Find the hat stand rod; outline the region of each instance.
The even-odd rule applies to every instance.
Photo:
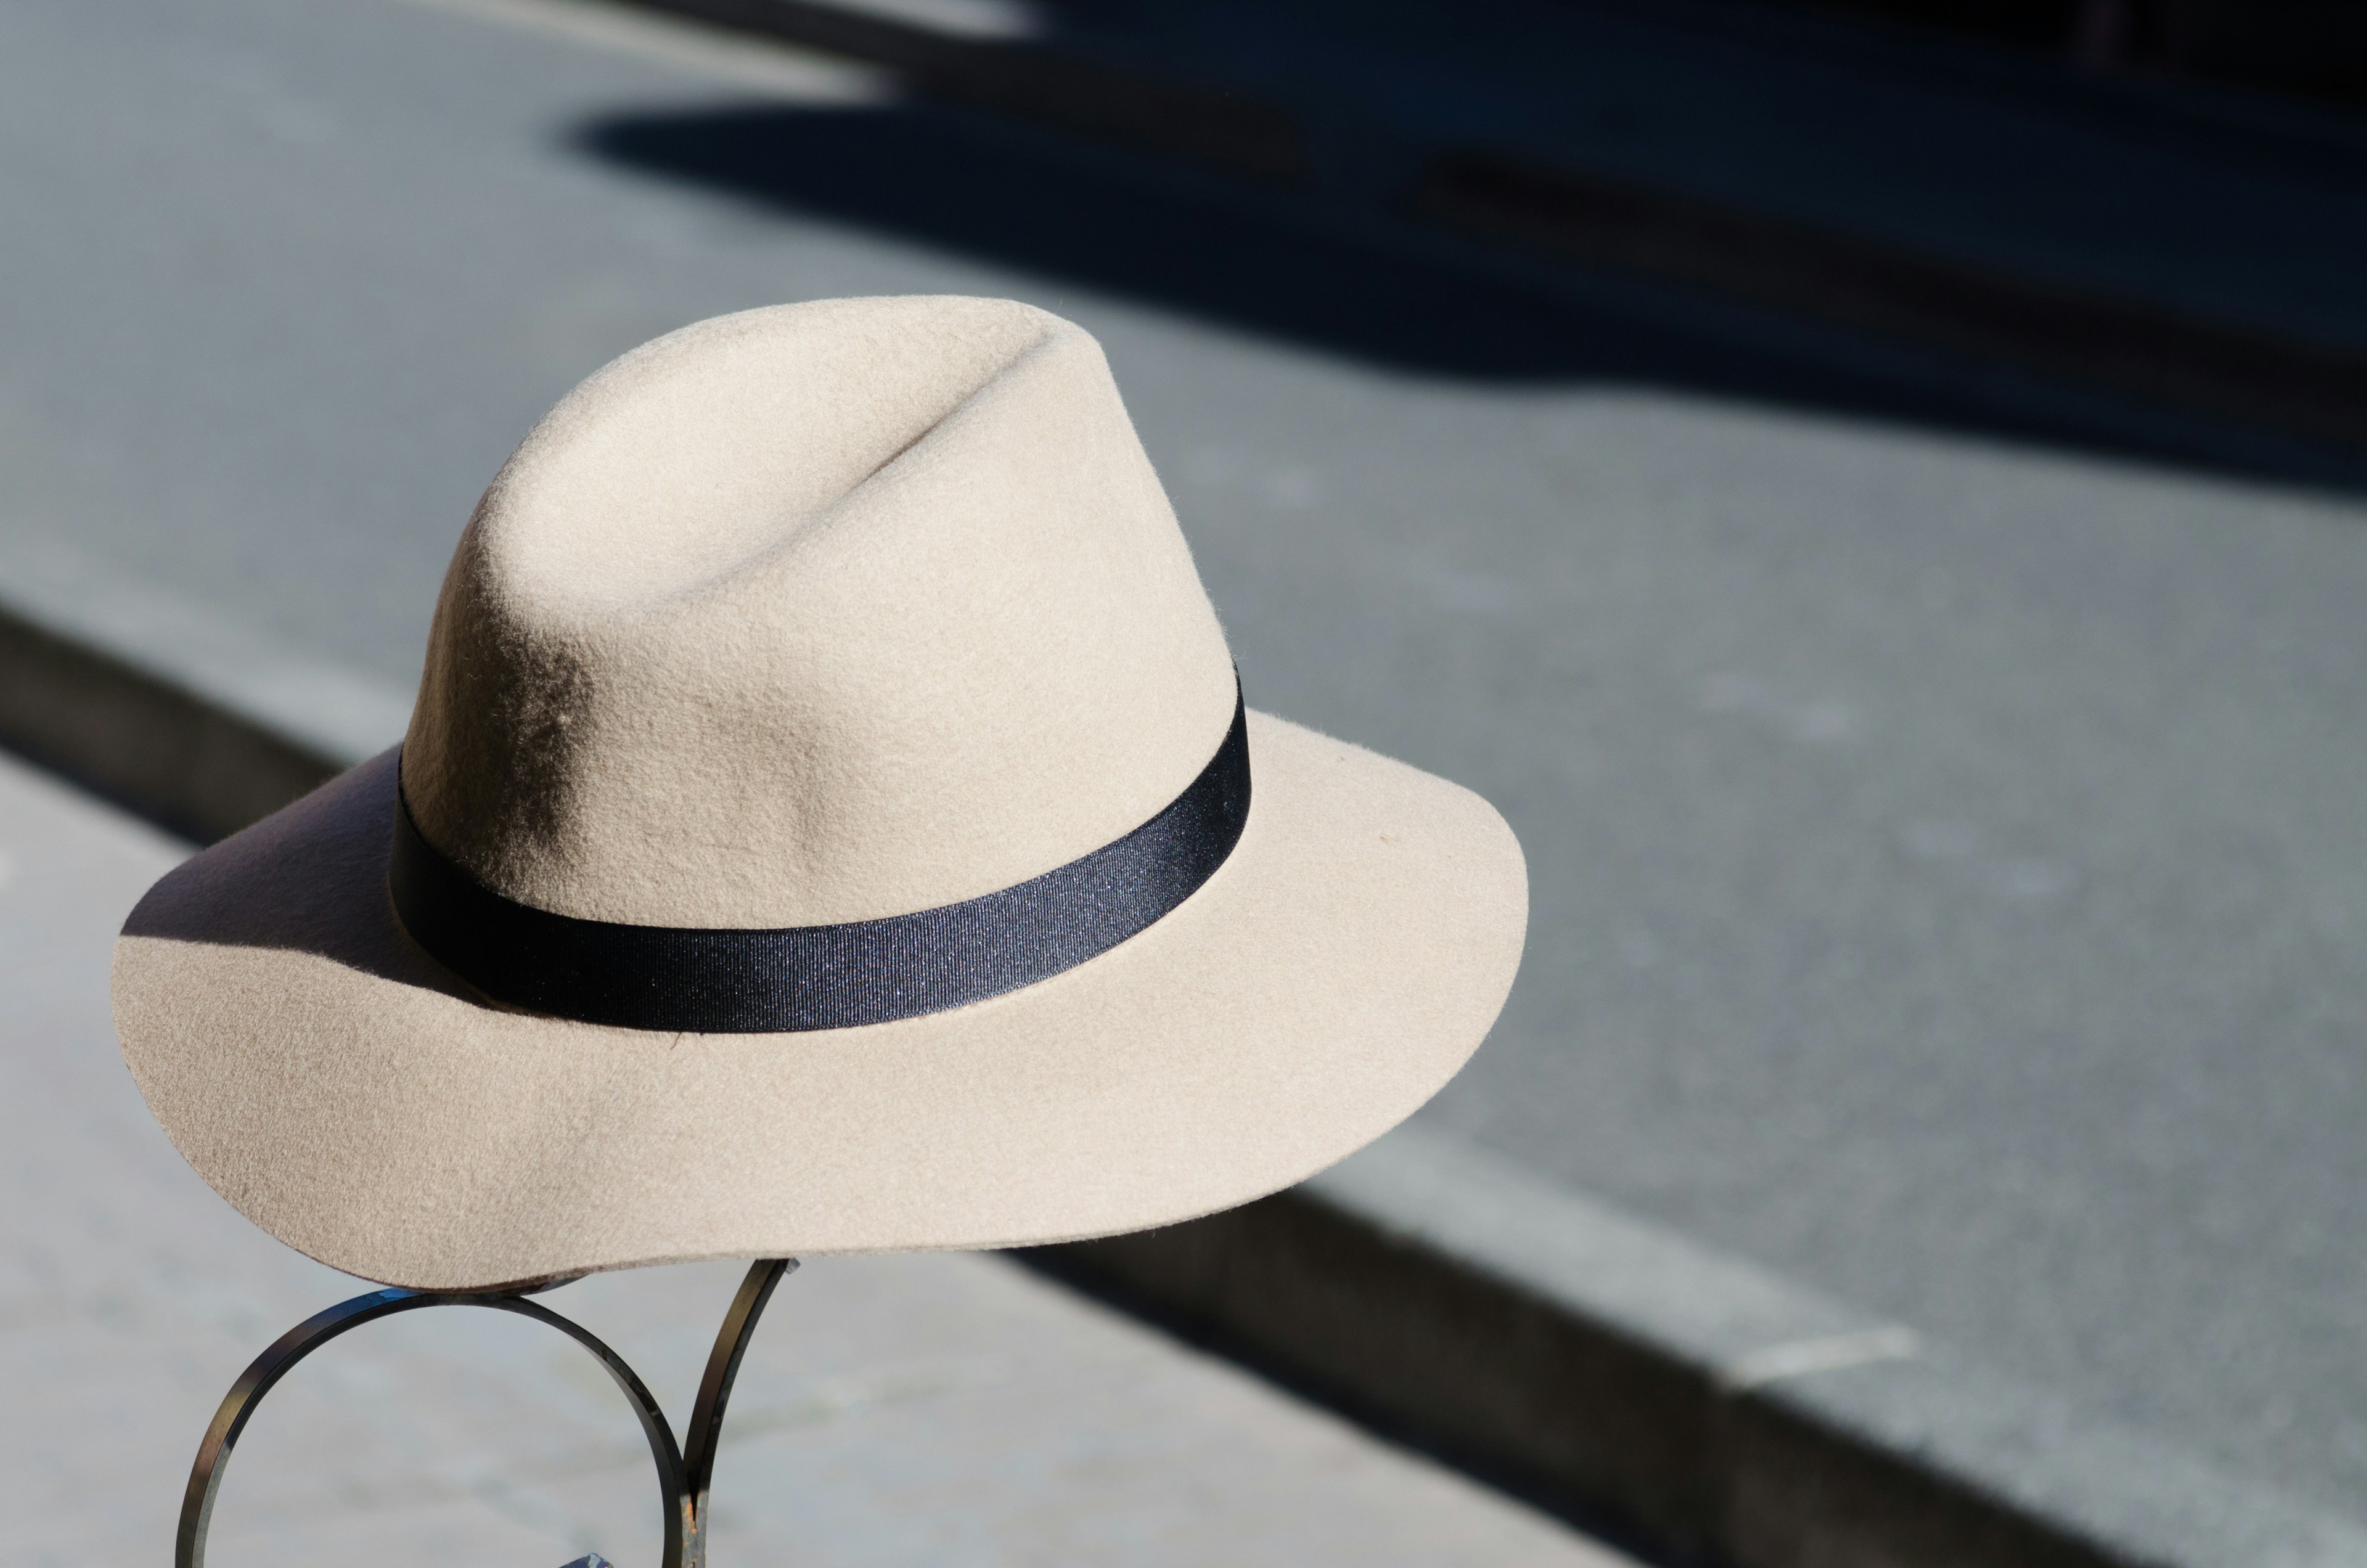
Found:
[[[683,1568],[705,1568],[709,1486],[726,1407],[746,1347],[776,1285],[798,1266],[795,1258],[759,1259],[752,1265],[719,1329],[698,1392],[686,1434],[685,1478],[680,1496],[683,1538],[678,1557],[670,1550],[668,1562]]]
[[[596,1358],[634,1408],[655,1461],[663,1505],[663,1568],[704,1568],[708,1500],[715,1452],[729,1396],[747,1344],[776,1286],[798,1266],[795,1259],[764,1259],[753,1263],[719,1331],[694,1407],[687,1467],[670,1424],[645,1384],[617,1352],[583,1326],[526,1297],[566,1280],[507,1292],[461,1293],[389,1289],[365,1293],[321,1312],[285,1334],[250,1365],[223,1399],[200,1444],[184,1497],[176,1540],[175,1568],[202,1568],[211,1517],[228,1457],[264,1395],[303,1359],[339,1336],[366,1323],[408,1311],[444,1306],[474,1306],[512,1313],[551,1325],[583,1346]]]

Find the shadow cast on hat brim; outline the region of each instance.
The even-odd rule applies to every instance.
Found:
[[[383,1283],[447,1290],[689,1258],[1032,1245],[1149,1228],[1240,1204],[1298,1181],[1387,1131],[1433,1094],[1479,1045],[1509,991],[1525,932],[1526,877],[1517,841],[1487,802],[1452,784],[1296,726],[1252,713],[1253,809],[1240,846],[1206,886],[1144,933],[1053,979],[957,1010],[861,1028],[776,1034],[662,1034],[573,1021],[493,1005],[415,947],[396,919],[384,887],[396,767],[391,751],[185,863],[153,888],[128,921],[114,964],[115,1019],[129,1064],[151,1108],[190,1165],[242,1213],[277,1238],[332,1266]]]

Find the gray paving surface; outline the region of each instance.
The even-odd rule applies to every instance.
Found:
[[[1602,288],[1546,305],[1421,252],[1362,251],[1274,225],[1191,178],[881,101],[876,79],[822,69],[767,86],[703,62],[396,0],[19,0],[0,23],[0,547],[68,548],[393,682],[411,679],[437,576],[475,492],[541,409],[612,353],[697,316],[787,298],[919,288],[1016,294],[1073,315],[1103,336],[1234,637],[1253,701],[1468,781],[1501,803],[1531,852],[1536,914],[1525,974],[1491,1046],[1424,1119],[2355,1517],[2367,1492],[2367,1256],[2352,1219],[2366,1184],[2366,832],[2361,822],[2367,512],[2357,497],[2104,454],[2045,389],[1882,377],[1858,349]]]
[[[1630,1561],[993,1257],[943,1256],[814,1260],[783,1284],[744,1364],[718,1472],[712,1558],[717,1564],[1465,1564],[1471,1568],[1617,1568]],[[187,1468],[215,1404],[250,1358],[297,1320],[364,1287],[283,1249],[238,1217],[182,1165],[147,1115],[116,1051],[104,1004],[107,956],[123,908],[183,852],[151,830],[2,756],[0,760],[0,1560],[27,1568],[95,1568],[165,1562]],[[625,1405],[592,1359],[546,1328],[492,1314],[446,1310],[374,1324],[320,1351],[269,1395],[233,1455],[216,1517],[212,1559],[225,1565],[383,1562],[556,1565],[592,1549],[629,1568],[655,1557],[658,1517],[646,1450]],[[712,1264],[599,1277],[544,1298],[608,1339],[639,1366],[679,1427],[739,1268]]]

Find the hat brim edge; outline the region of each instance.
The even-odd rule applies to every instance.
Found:
[[[1527,920],[1525,867],[1511,829],[1478,795],[1403,764],[1253,711],[1253,807],[1240,845],[1206,886],[1148,931],[1073,971],[968,1008],[858,1029],[782,1035],[649,1035],[490,1005],[411,944],[386,902],[382,874],[394,783],[390,752],[169,873],[134,912],[115,954],[116,1021],[128,1064],[156,1118],[198,1175],[268,1234],[332,1267],[382,1283],[444,1291],[699,1258],[1047,1245],[1172,1224],[1267,1196],[1326,1168],[1410,1116],[1460,1068],[1494,1023],[1518,965]]]

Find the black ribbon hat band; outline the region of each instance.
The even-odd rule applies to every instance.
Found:
[[[1122,838],[1034,879],[968,900],[913,913],[840,924],[762,930],[651,927],[576,919],[523,905],[484,887],[425,840],[399,792],[388,880],[396,911],[415,942],[459,976],[501,1002],[577,1021],[650,1030],[708,1032],[773,1032],[854,1027],[946,1010],[1031,985],[1087,962],[1150,927],[1194,894],[1230,855],[1246,824],[1251,793],[1245,711],[1238,695],[1233,723],[1208,765],[1167,807]]]

